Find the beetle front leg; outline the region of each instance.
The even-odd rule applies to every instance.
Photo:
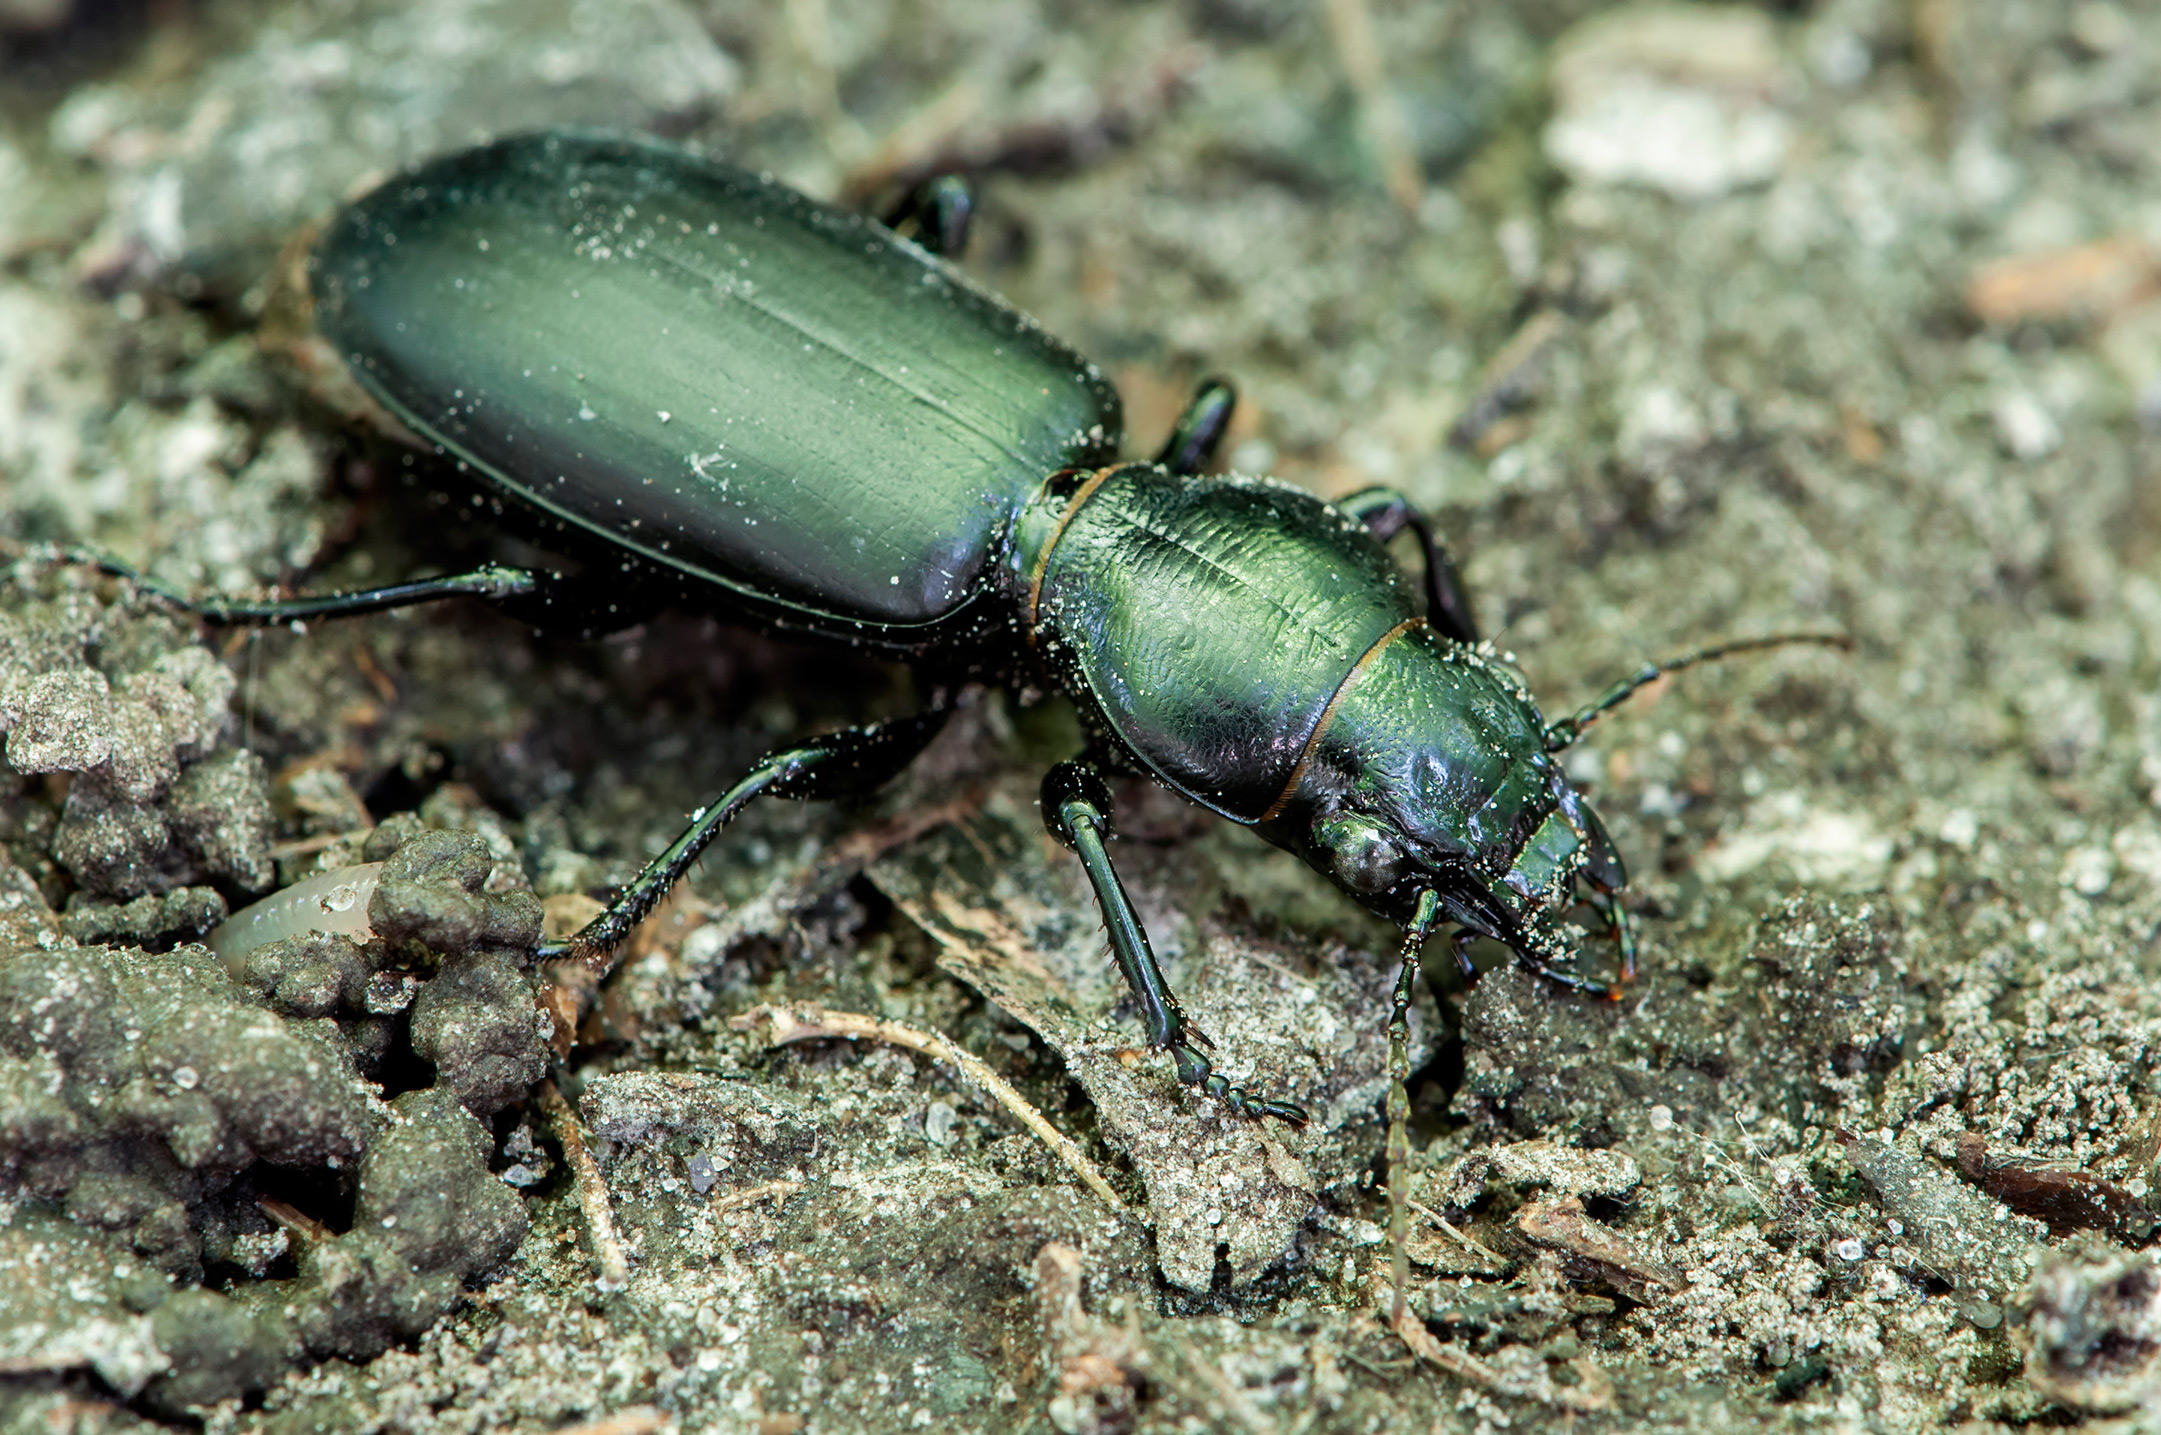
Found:
[[[1216,376],[1202,379],[1154,461],[1180,475],[1195,475],[1212,465],[1226,434],[1237,402],[1236,388],[1227,380]]]
[[[1112,804],[1107,786],[1093,764],[1083,761],[1062,763],[1047,775],[1042,786],[1042,807],[1047,827],[1056,838],[1078,855],[1095,894],[1116,961],[1140,1005],[1149,1044],[1172,1055],[1180,1083],[1198,1087],[1242,1116],[1275,1116],[1294,1125],[1306,1124],[1308,1114],[1295,1104],[1259,1098],[1217,1074],[1200,1048],[1214,1044],[1188,1021],[1157,962],[1145,932],[1106,850]]]
[[[1401,491],[1378,485],[1336,500],[1336,505],[1366,524],[1376,537],[1384,543],[1408,525],[1419,542],[1424,561],[1428,623],[1446,636],[1469,645],[1478,642],[1477,628],[1466,591],[1449,552],[1436,535],[1430,521]]]
[[[1604,892],[1594,885],[1587,885],[1586,903],[1606,921],[1608,938],[1615,943],[1619,979],[1624,983],[1635,979],[1637,958],[1635,934],[1632,922],[1617,893]]]
[[[897,234],[933,254],[956,260],[966,247],[975,208],[974,189],[960,175],[941,174],[924,181],[908,191],[897,204],[880,216],[880,221]]]
[[[606,909],[566,942],[542,946],[542,959],[578,956],[605,974],[608,954],[653,910],[723,828],[760,795],[813,801],[862,794],[876,789],[904,769],[943,727],[950,710],[938,709],[911,717],[827,734],[765,758],[714,803],[695,812],[689,827],[661,854],[652,860]]]

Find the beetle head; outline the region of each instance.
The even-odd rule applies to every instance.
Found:
[[[1574,984],[1603,989],[1599,983],[1569,976],[1582,933],[1564,919],[1586,885],[1596,906],[1621,889],[1627,877],[1608,833],[1547,748],[1546,725],[1520,678],[1487,650],[1458,644],[1420,627],[1371,655],[1341,692],[1280,814],[1262,826],[1265,836],[1297,852],[1361,904],[1393,921],[1408,922],[1421,891],[1435,891],[1446,917],[1467,930],[1500,940],[1533,965]]]

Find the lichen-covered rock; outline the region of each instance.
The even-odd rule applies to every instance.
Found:
[[[172,1367],[148,1386],[144,1396],[152,1408],[167,1415],[183,1415],[261,1389],[285,1371],[298,1353],[291,1330],[279,1313],[263,1304],[252,1306],[201,1288],[174,1293],[161,1302],[149,1317],[153,1339]]]
[[[204,1175],[240,1171],[257,1159],[292,1167],[335,1167],[357,1157],[382,1119],[380,1106],[354,1076],[330,1026],[288,1022],[245,1001],[219,963],[198,947],[161,955],[96,947],[28,949],[0,955],[0,1057],[13,1063],[15,1099],[0,1111],[0,1169],[36,1168],[43,1183],[71,1185],[105,1154],[125,1156],[124,1166],[154,1168],[161,1163]],[[36,1092],[38,1078],[53,1083],[74,1124]]]
[[[2142,1410],[2150,1417],[2161,1405],[2161,1264],[2152,1252],[2126,1252],[2090,1238],[2068,1250],[2048,1253],[2033,1276],[2026,1376],[2034,1385],[2075,1411],[2103,1414]]]
[[[447,958],[435,977],[422,987],[412,1006],[411,1041],[415,1053],[435,1066],[439,1078],[474,1115],[485,1116],[523,1098],[546,1071],[549,1054],[546,1033],[552,1030],[536,1003],[534,979],[502,951],[482,950]]]
[[[161,894],[144,896],[124,904],[74,903],[61,921],[62,930],[77,942],[154,948],[201,937],[225,919],[229,910],[223,895],[210,887],[183,887]]]
[[[488,1170],[491,1134],[441,1087],[405,1094],[392,1101],[393,1123],[362,1161],[352,1229],[342,1236],[306,1247],[301,1254],[301,1277],[288,1299],[305,1345],[316,1355],[368,1359],[394,1343],[417,1336],[458,1301],[465,1282],[508,1259],[526,1235],[527,1219],[521,1200]]]
[[[523,889],[489,894],[484,890],[495,864],[482,837],[468,831],[432,830],[420,832],[400,845],[386,860],[369,907],[370,924],[379,936],[391,942],[412,942],[439,952],[464,952],[481,946],[520,954],[528,964],[541,930],[542,914],[538,899]]]

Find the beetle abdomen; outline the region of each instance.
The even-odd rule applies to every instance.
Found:
[[[873,222],[820,205],[775,182],[644,140],[562,133],[516,138],[429,163],[347,207],[320,242],[313,276],[320,327],[363,384],[409,425],[539,505],[652,558],[769,603],[825,618],[890,625],[933,623],[969,600],[1011,515],[1052,469],[1107,460],[1120,438],[1119,400],[1094,367],[1009,307]]]
[[[1132,463],[1077,493],[1064,521],[1038,554],[1018,555],[1036,573],[1033,621],[1038,647],[1065,669],[1066,687],[1167,783],[1200,803],[1240,822],[1258,821],[1285,790],[1307,737],[1357,660],[1415,612],[1400,572],[1363,525],[1302,490],[1268,480],[1180,477],[1154,465]]]

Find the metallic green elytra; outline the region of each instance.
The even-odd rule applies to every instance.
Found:
[[[454,451],[517,496],[724,591],[762,616],[797,627],[898,627],[919,643],[984,595],[984,571],[1018,510],[1052,470],[1110,461],[1122,429],[1119,398],[1095,368],[1026,318],[874,221],[821,206],[777,182],[649,143],[556,133],[453,155],[393,181],[342,212],[320,241],[311,275],[319,328],[373,395],[415,431]]]
[[[713,610],[775,630],[897,653],[952,673],[1065,693],[1080,710],[1089,748],[1044,779],[1045,823],[1082,861],[1153,1044],[1172,1055],[1179,1075],[1244,1113],[1304,1120],[1297,1106],[1254,1096],[1218,1075],[1165,980],[1111,861],[1108,769],[1143,774],[1303,858],[1361,904],[1407,928],[1393,1032],[1398,1063],[1418,946],[1444,920],[1457,926],[1456,956],[1483,934],[1558,982],[1599,993],[1608,986],[1576,971],[1582,932],[1563,917],[1580,903],[1600,914],[1628,974],[1634,949],[1619,896],[1627,877],[1610,837],[1555,758],[1587,725],[1661,671],[1772,639],[1743,642],[1646,669],[1573,717],[1548,725],[1515,673],[1478,636],[1448,553],[1401,495],[1377,488],[1332,503],[1271,479],[1203,476],[1234,403],[1226,384],[1205,383],[1155,462],[1120,462],[1121,405],[1097,368],[919,244],[760,177],[651,140],[570,132],[510,139],[420,165],[345,208],[322,236],[310,273],[319,326],[359,382],[411,430],[484,473],[508,493],[666,571]],[[813,739],[771,756],[716,801],[591,924],[561,948],[601,963],[730,819],[757,796],[828,797],[873,789],[906,766],[945,720],[937,712]],[[281,603],[196,603],[212,620],[255,621],[361,612],[453,593],[547,603],[576,585],[558,574],[494,568],[372,592]],[[896,222],[939,244],[964,229],[965,199],[945,184]],[[1382,545],[1407,526],[1425,555],[1423,583],[1408,580]]]

